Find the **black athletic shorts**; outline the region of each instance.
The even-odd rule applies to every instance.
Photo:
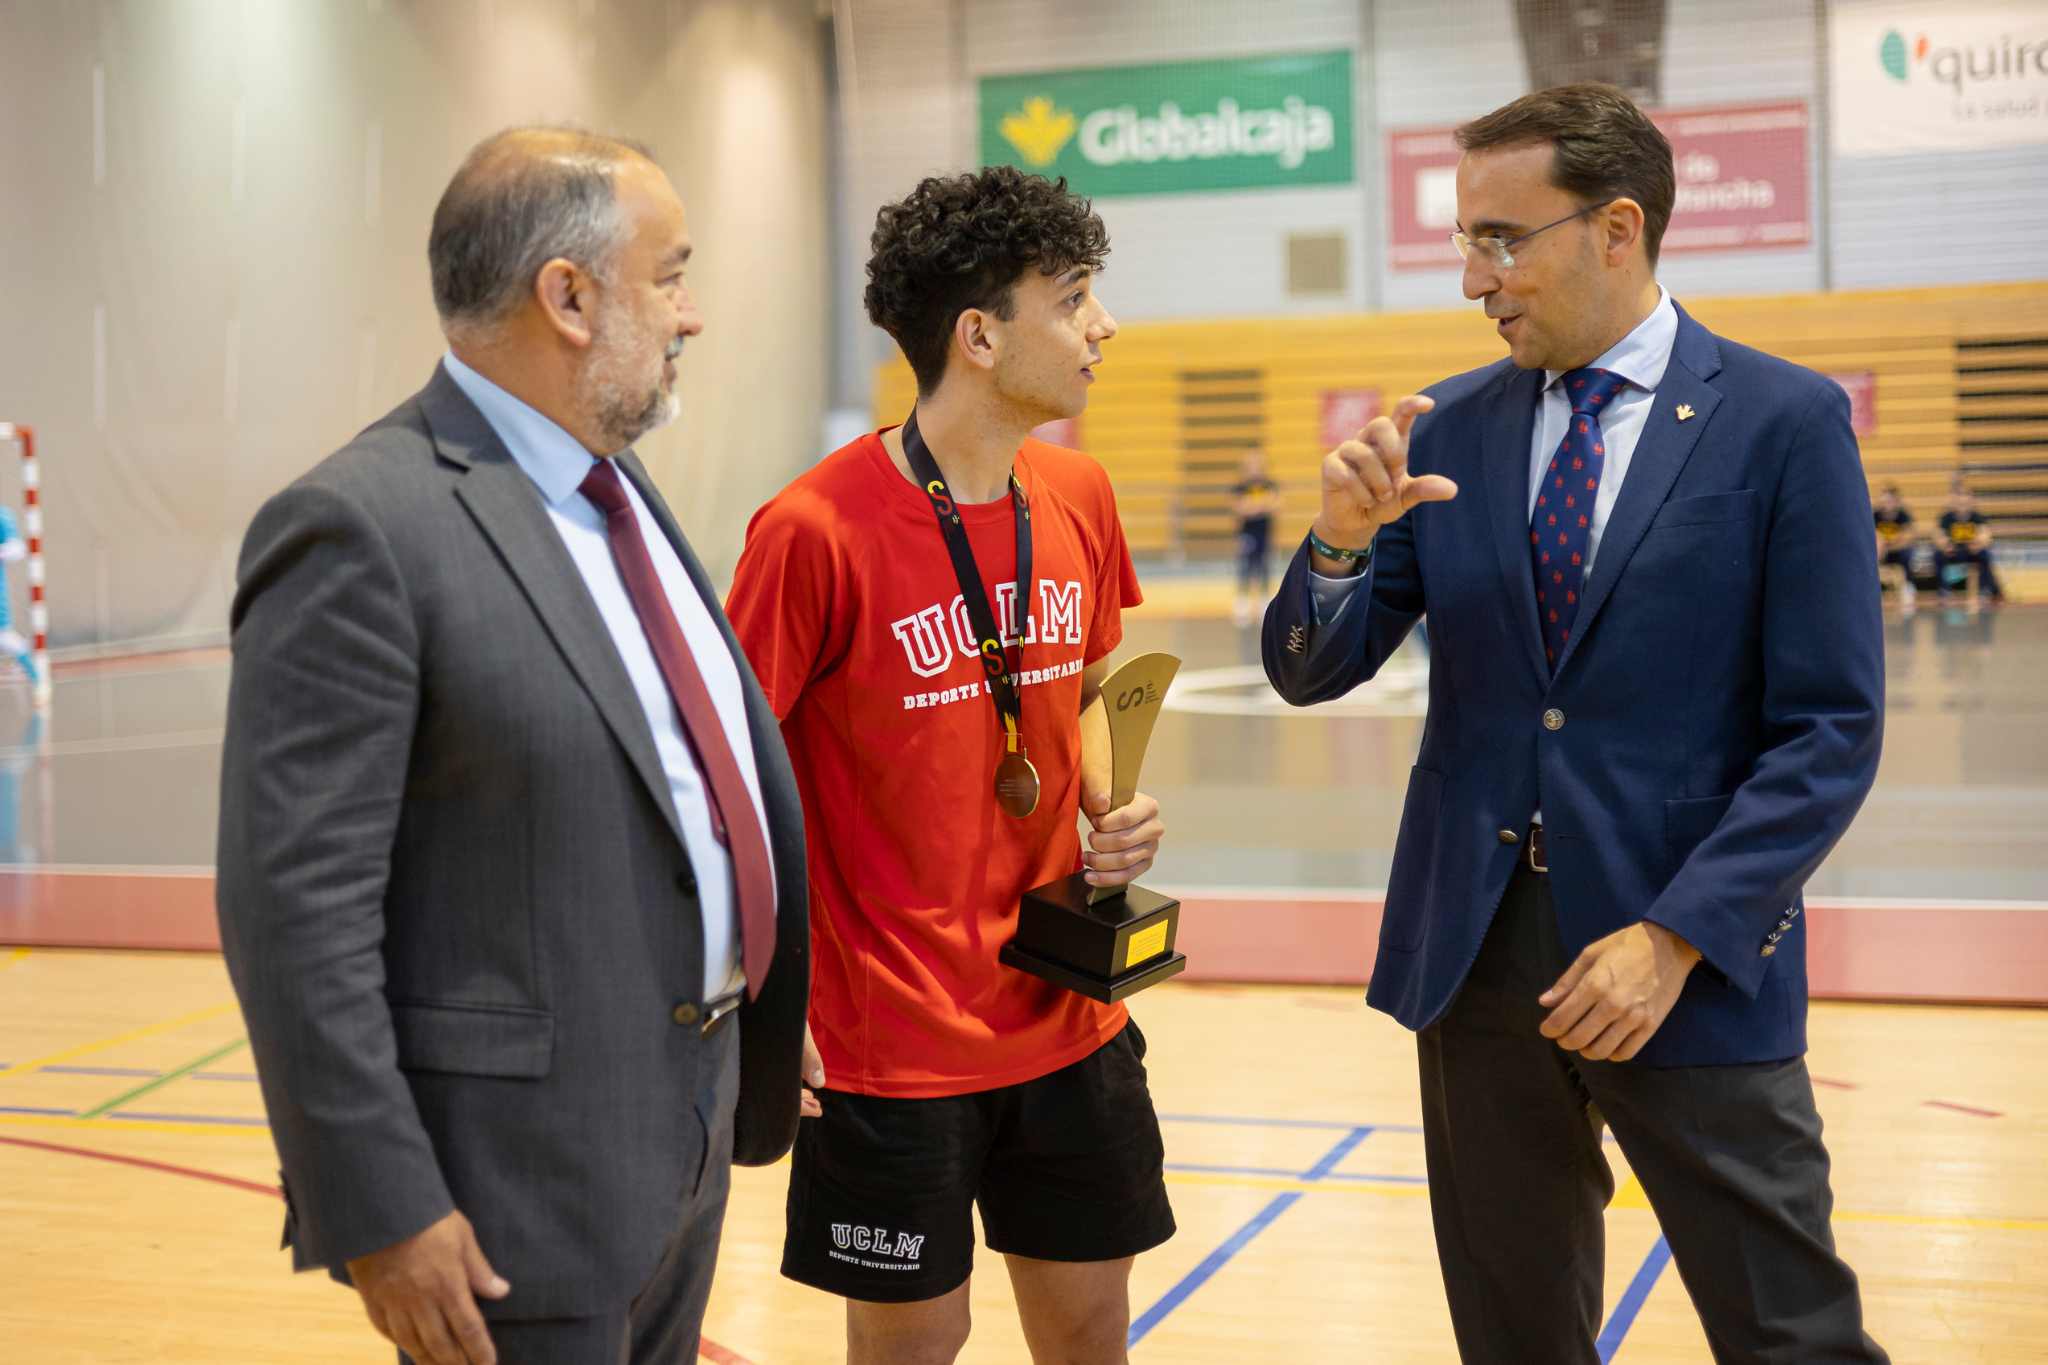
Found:
[[[1050,1261],[1089,1262],[1129,1257],[1165,1242],[1176,1231],[1163,1180],[1163,1146],[1143,1067],[1144,1039],[1134,1021],[1093,1054],[1041,1078],[988,1091],[933,1099],[884,1098],[827,1090],[819,1095],[824,1116],[801,1120],[789,1186],[783,1275],[843,1297],[878,1302],[908,1302],[940,1297],[964,1283],[973,1268],[974,1234],[971,1207],[978,1202],[990,1250]]]

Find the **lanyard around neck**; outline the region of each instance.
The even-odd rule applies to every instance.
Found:
[[[915,410],[901,429],[906,461],[930,501],[948,549],[998,716],[1004,727],[1007,751],[1020,751],[1021,696],[1016,683],[1022,643],[1029,632],[1033,555],[1028,496],[1013,469],[1009,479],[1016,541],[1017,650],[1006,648],[956,505],[945,480],[919,430]]]

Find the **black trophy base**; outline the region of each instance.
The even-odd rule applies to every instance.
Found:
[[[1022,900],[1017,936],[1001,950],[1000,959],[1006,964],[1102,1002],[1115,1002],[1184,970],[1187,958],[1174,949],[1180,905],[1178,901],[1134,885],[1091,903],[1092,889],[1079,873],[1028,892]]]
[[[1100,978],[1036,956],[1020,948],[1013,942],[1000,949],[1000,959],[1007,965],[1029,973],[1081,995],[1106,1003],[1114,1003],[1180,973],[1187,965],[1186,955],[1174,950],[1112,978]]]

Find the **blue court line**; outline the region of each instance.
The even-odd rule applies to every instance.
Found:
[[[1671,1256],[1668,1241],[1660,1234],[1595,1342],[1602,1365],[1610,1363]]]
[[[1263,1230],[1303,1196],[1300,1191],[1280,1194],[1175,1285],[1131,1325],[1127,1339],[1127,1349],[1134,1347]]]
[[[267,1127],[267,1118],[263,1116],[213,1116],[172,1113],[155,1113],[125,1110],[116,1110],[99,1117],[135,1121],[163,1121],[249,1127]]]
[[[52,1065],[37,1069],[47,1074],[60,1074],[115,1077],[153,1078],[161,1074],[158,1070],[146,1068]]]
[[[1159,1121],[1242,1126],[1343,1131],[1348,1133],[1361,1126],[1351,1122],[1250,1116],[1187,1114],[1158,1114]],[[1420,1125],[1388,1124],[1365,1125],[1371,1131],[1419,1134],[1423,1131]]]
[[[1374,1130],[1372,1126],[1359,1126],[1336,1144],[1318,1163],[1302,1176],[1303,1180],[1312,1182],[1322,1180]]]
[[[139,1121],[163,1121],[207,1125],[239,1127],[267,1127],[267,1118],[261,1117],[146,1112],[126,1110],[118,1110],[97,1116],[105,1119]],[[0,1115],[19,1115],[43,1117],[82,1118],[78,1110],[22,1106],[0,1106]]]
[[[1210,1254],[1131,1324],[1127,1338],[1127,1350],[1134,1347],[1276,1219],[1302,1197],[1302,1191],[1292,1191],[1277,1196]],[[1332,1168],[1376,1129],[1368,1125],[1348,1125],[1344,1136],[1309,1171],[1281,1173],[1313,1183],[1326,1179]],[[1305,1121],[1300,1126],[1328,1126]]]
[[[1165,1170],[1172,1173],[1235,1175],[1303,1180],[1310,1178],[1299,1171],[1287,1168],[1216,1165],[1193,1163],[1166,1163]],[[1371,1173],[1331,1173],[1320,1177],[1323,1181],[1377,1184],[1422,1185],[1428,1183],[1425,1176]]]

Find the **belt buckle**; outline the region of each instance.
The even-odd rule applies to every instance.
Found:
[[[743,993],[737,991],[706,1002],[701,1016],[700,1037],[706,1039],[713,1037],[724,1027],[728,1019],[738,1008],[743,1000]]]
[[[1543,834],[1543,825],[1531,825],[1528,839],[1526,857],[1527,864],[1531,871],[1540,874],[1548,874],[1549,870]]]

